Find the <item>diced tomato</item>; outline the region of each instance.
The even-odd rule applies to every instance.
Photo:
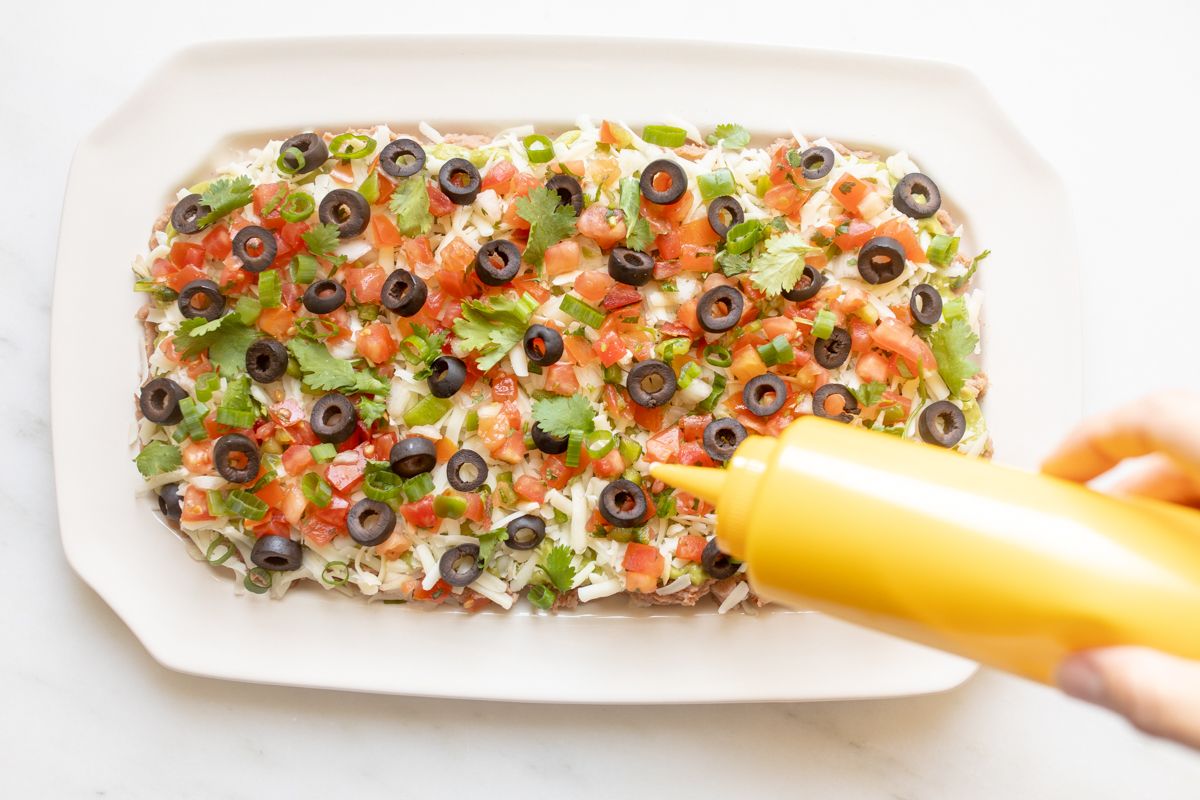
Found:
[[[637,288],[624,284],[614,284],[607,290],[601,303],[603,309],[609,312],[641,302],[643,298]]]
[[[340,534],[339,527],[313,516],[304,520],[300,527],[303,537],[312,544],[318,546],[325,546]]]
[[[832,239],[834,244],[843,252],[851,252],[859,248],[875,235],[875,228],[856,217],[843,224],[846,232],[839,233],[835,230]]]
[[[250,274],[231,259],[223,265],[222,270],[217,282],[223,294],[227,295],[244,293],[250,281]]]
[[[483,177],[480,190],[485,191],[490,189],[501,195],[505,194],[510,190],[514,176],[518,170],[510,160],[501,160],[492,166]]]
[[[693,534],[687,534],[678,538],[675,553],[675,557],[680,559],[700,564],[703,552],[708,542],[704,536]]]
[[[560,490],[565,487],[569,480],[578,470],[566,467],[564,455],[548,455],[543,459],[542,474],[542,480],[548,487]]]
[[[721,241],[720,237],[711,225],[706,217],[701,217],[686,224],[682,224],[678,230],[681,244],[689,244],[703,248],[712,248]]]
[[[371,231],[376,247],[393,247],[402,245],[405,240],[388,214],[378,213],[371,216]]]
[[[565,335],[563,337],[565,351],[570,360],[581,366],[594,362],[597,358],[591,342],[583,336]]]
[[[389,326],[381,322],[375,322],[366,326],[357,333],[355,342],[356,350],[375,366],[390,361],[397,352],[398,346],[391,333]]]
[[[763,333],[769,340],[779,335],[783,335],[790,340],[798,331],[798,326],[795,321],[786,317],[771,317],[762,321],[762,329]]]
[[[500,461],[507,463],[514,464],[520,463],[526,454],[526,449],[524,441],[524,436],[519,432],[513,434],[501,443],[497,449],[491,451],[493,457]]]
[[[676,459],[677,463],[689,466],[702,466],[711,467],[716,465],[713,459],[708,455],[700,444],[694,441],[689,441],[681,443],[678,455]]]
[[[850,320],[851,350],[853,353],[862,354],[870,350],[872,344],[871,335],[872,326],[859,319],[855,318]]]
[[[636,592],[645,594],[652,593],[657,589],[658,577],[654,575],[631,572],[627,572],[625,576],[625,589],[629,592]]]
[[[884,319],[871,333],[872,338],[877,345],[883,349],[904,357],[914,364],[920,362],[926,370],[931,372],[937,370],[937,362],[928,346],[914,334],[911,328],[894,319]]]
[[[547,490],[546,484],[530,475],[526,474],[517,478],[514,483],[514,490],[518,497],[530,502],[541,503],[545,501]]]
[[[657,408],[646,408],[635,403],[630,404],[635,423],[648,430],[652,431],[661,429],[666,409],[661,406]]]
[[[624,357],[628,350],[621,336],[615,332],[610,331],[602,336],[591,347],[602,364],[606,367],[611,366]]]
[[[212,467],[212,442],[207,441],[198,443],[193,442],[184,447],[182,451],[182,463],[186,470],[193,474],[206,474]]]
[[[894,219],[884,223],[874,230],[874,235],[890,237],[898,241],[904,249],[906,259],[915,263],[925,263],[927,259],[924,251],[921,247],[915,232],[904,220]]]
[[[171,245],[168,258],[170,262],[178,268],[182,268],[186,266],[204,267],[206,255],[205,248],[200,244],[178,240]]]
[[[849,211],[858,215],[860,205],[871,191],[867,184],[846,173],[843,173],[829,185],[832,187],[830,191],[832,198]]]
[[[545,390],[559,395],[570,396],[578,393],[580,388],[573,365],[565,364],[560,362],[544,368]]]
[[[501,372],[493,377],[491,383],[491,396],[493,401],[503,403],[514,400],[517,396],[518,386],[515,376],[508,373]]]
[[[427,237],[423,236],[405,239],[401,245],[401,250],[410,267],[416,270],[417,265],[433,265],[434,257]]]
[[[432,529],[438,526],[438,519],[433,509],[433,496],[427,496],[413,503],[401,504],[400,512],[409,523],[420,528]]]
[[[627,234],[627,224],[620,212],[611,210],[601,203],[595,203],[586,208],[577,221],[577,228],[579,233],[590,238],[603,250],[607,251],[624,240]]]
[[[276,509],[281,508],[285,499],[285,492],[278,480],[273,480],[260,489],[253,493],[270,507]]]
[[[412,596],[414,600],[428,601],[436,603],[441,603],[451,596],[451,587],[443,580],[439,579],[432,589],[426,590],[419,582],[414,590]]]
[[[449,214],[454,210],[455,205],[449,198],[436,184],[429,182],[427,185],[427,191],[429,199],[429,211],[436,217],[444,216]]]
[[[606,144],[615,145],[619,148],[628,146],[632,141],[632,137],[629,131],[624,128],[619,124],[605,120],[602,123],[600,131],[599,141]]]
[[[661,575],[664,567],[664,558],[657,548],[649,545],[631,541],[627,546],[622,563],[623,568],[628,572],[656,576]]]
[[[469,493],[465,495],[467,502],[467,507],[463,515],[465,519],[478,523],[485,523],[490,521],[488,510],[480,493]]]
[[[589,302],[596,303],[604,297],[609,288],[614,285],[614,280],[608,275],[607,271],[598,269],[581,272],[575,281],[574,286],[577,293]]]
[[[658,235],[655,242],[659,257],[666,260],[678,259],[681,253],[682,241],[680,234],[676,231],[671,232]]]
[[[166,281],[166,285],[178,293],[188,284],[196,280],[207,279],[208,275],[205,271],[195,266],[187,265],[175,271],[167,276]]]
[[[729,370],[735,379],[741,381],[747,381],[756,376],[767,372],[767,367],[754,346],[746,346],[737,351],[734,355],[734,361]]]
[[[291,523],[281,511],[272,508],[269,513],[259,520],[245,520],[243,524],[246,529],[250,531],[258,538],[269,535],[290,536]],[[270,484],[276,487],[277,484]]]
[[[711,414],[705,414],[703,415],[689,415],[682,418],[679,423],[684,439],[688,441],[695,441],[701,438],[704,430],[713,418]]]
[[[609,416],[617,420],[630,420],[629,405],[621,390],[611,384],[605,384],[602,394],[604,403]]]
[[[573,239],[567,239],[549,247],[544,254],[544,265],[547,276],[552,277],[572,272],[579,269],[581,250],[578,242]]]
[[[678,200],[669,204],[659,204],[651,202],[643,196],[640,203],[642,213],[649,218],[662,221],[674,225],[679,225],[689,214],[695,202],[695,197],[693,193],[685,190]],[[666,174],[660,173],[654,181],[656,187],[667,188],[671,180]]]
[[[803,392],[813,392],[828,382],[828,372],[814,361],[809,361],[798,370],[795,376],[797,380],[797,388]]]
[[[293,444],[286,449],[282,456],[282,462],[285,472],[290,475],[299,475],[315,462],[307,445]]]
[[[337,491],[348,495],[363,479],[366,461],[362,452],[356,449],[338,453],[326,471],[326,480]]]
[[[697,309],[698,301],[695,297],[681,304],[677,311],[677,316],[678,322],[684,325],[695,334],[699,334],[702,330],[698,321]]]
[[[203,238],[202,245],[208,257],[217,260],[223,260],[231,256],[232,242],[228,226],[222,224],[215,227]]]
[[[680,449],[681,439],[679,427],[672,427],[666,430],[657,433],[648,439],[645,446],[646,460],[653,462],[670,462],[675,458]]]
[[[346,525],[346,519],[350,503],[346,498],[335,492],[327,506],[323,508],[314,508],[312,512],[319,519],[339,529],[344,529]]]
[[[533,278],[522,276],[518,276],[511,281],[511,285],[514,291],[519,295],[529,293],[540,304],[545,302],[551,297],[551,293],[547,287],[541,282]]]
[[[601,478],[612,478],[621,474],[624,470],[626,466],[618,450],[615,448],[599,460],[591,460],[591,466],[595,475]]]
[[[808,192],[800,189],[790,183],[785,183],[773,187],[767,191],[763,197],[763,202],[767,207],[789,215],[798,212],[812,195]]]
[[[387,274],[382,267],[375,265],[364,268],[347,268],[342,270],[340,276],[343,285],[358,303],[367,304],[376,304],[380,302],[382,286],[386,279]]]
[[[889,361],[879,353],[872,351],[860,356],[855,367],[856,374],[863,380],[869,382],[875,381],[880,382],[887,382],[889,375]]]
[[[282,307],[262,309],[256,323],[260,330],[280,340],[288,338],[288,332],[294,324],[294,314],[289,309]]]
[[[214,519],[209,513],[208,508],[207,493],[195,486],[189,485],[185,492],[181,508],[181,520],[185,522],[196,522]]]
[[[255,215],[259,217],[261,226],[271,229],[280,229],[286,222],[279,213],[288,192],[288,184],[284,182],[259,184],[253,191],[253,207]],[[267,205],[274,206],[270,214],[264,214],[263,210]],[[275,197],[278,192],[284,193],[282,198]]]
[[[710,272],[714,269],[714,259],[715,251],[710,248],[701,248],[691,244],[682,244],[678,261],[680,268],[685,271]]]

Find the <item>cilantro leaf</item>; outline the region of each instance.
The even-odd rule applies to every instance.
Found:
[[[237,313],[233,312],[210,322],[201,318],[186,319],[181,322],[173,342],[176,350],[182,355],[189,358],[207,349],[210,360],[224,375],[232,375],[245,370],[245,351],[260,335],[257,330],[244,324]]]
[[[576,574],[576,569],[571,565],[572,551],[566,545],[556,545],[548,554],[542,568],[554,586],[562,593],[570,590]]]
[[[740,125],[727,123],[718,125],[713,132],[708,135],[704,141],[711,146],[715,146],[719,143],[726,149],[735,150],[744,148],[750,143],[750,133]]]
[[[146,444],[135,459],[137,468],[144,478],[149,478],[155,475],[173,471],[179,468],[182,463],[180,448],[173,444],[156,440]]]
[[[628,232],[626,238],[626,246],[632,249],[646,252],[656,237],[651,230],[649,224],[645,218],[638,217],[631,227],[628,228]]]
[[[732,277],[747,272],[750,268],[750,256],[745,253],[735,254],[731,253],[726,250],[722,250],[715,257],[715,265],[720,269],[722,273],[728,277]]]
[[[333,254],[339,243],[338,227],[331,223],[322,223],[303,233],[302,238],[312,254],[330,262],[335,266],[339,265],[347,259],[343,256]]]
[[[860,405],[864,407],[876,405],[882,400],[882,394],[889,386],[885,383],[876,381],[872,381],[850,390],[858,401]]]
[[[531,295],[525,294],[518,298],[499,295],[481,300],[468,299],[462,302],[462,316],[454,321],[454,331],[456,335],[455,350],[460,356],[474,351],[479,369],[486,371],[496,365],[523,337],[529,321],[539,304]]]
[[[797,149],[790,149],[784,154],[789,165],[794,168],[801,168],[803,165],[803,161],[801,151]]]
[[[966,380],[978,372],[978,368],[970,359],[979,340],[965,319],[957,318],[940,325],[932,331],[929,337],[929,343],[938,364],[938,371],[952,393],[956,394],[962,390]]]
[[[428,233],[435,219],[429,209],[429,197],[424,178],[419,174],[398,182],[389,201],[389,208],[396,217],[397,227],[402,235],[411,237]]]
[[[984,250],[972,260],[967,272],[963,275],[955,279],[952,284],[952,289],[958,289],[967,284],[973,277],[979,266],[985,259],[991,255],[991,250]]]
[[[299,337],[289,340],[287,347],[297,360],[304,376],[304,384],[314,389],[326,391],[342,390],[375,394],[386,394],[389,389],[388,384],[372,374],[355,370],[350,362],[336,357],[330,353],[323,343]]]
[[[358,402],[357,407],[360,420],[368,429],[372,426],[374,422],[387,416],[387,407],[385,403],[373,398],[363,397]]]
[[[576,229],[576,216],[573,208],[569,205],[560,205],[560,199],[557,193],[543,186],[532,189],[526,197],[517,199],[516,206],[518,215],[530,223],[530,232],[527,246],[522,260],[537,266],[542,264],[545,251],[553,245],[573,234]]]
[[[197,225],[202,228],[211,224],[223,216],[250,203],[253,195],[254,186],[249,177],[244,175],[236,178],[220,178],[210,183],[201,196],[200,204],[209,211],[197,220]]]
[[[501,528],[479,536],[479,550],[478,563],[481,568],[486,569],[497,546],[508,538],[506,530]]]
[[[640,214],[640,189],[638,179],[627,177],[620,180],[620,193],[619,206],[627,226],[626,247],[645,252],[654,239],[654,235],[650,229],[648,222]]]
[[[566,437],[575,429],[587,433],[594,430],[594,421],[596,414],[587,398],[582,393],[569,396],[554,396],[534,401],[531,415],[542,431],[556,437]]]
[[[803,237],[798,234],[784,234],[770,239],[767,243],[764,251],[751,262],[750,269],[752,281],[756,287],[770,295],[776,295],[795,286],[803,274],[805,256],[819,251],[806,243]]]

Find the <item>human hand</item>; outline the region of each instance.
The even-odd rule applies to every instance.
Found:
[[[1200,395],[1178,392],[1152,397],[1085,422],[1046,459],[1041,468],[1048,474],[1084,483],[1105,473],[1128,458],[1146,457],[1111,489],[1116,493],[1145,496],[1192,506],[1200,506],[1200,430],[1195,426],[1194,415],[1200,408]],[[1057,683],[1066,694],[1110,709],[1124,716],[1140,730],[1200,749],[1200,663],[1140,647],[1112,647],[1085,651],[1071,655],[1058,667]]]

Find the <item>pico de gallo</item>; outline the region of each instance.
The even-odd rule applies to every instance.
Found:
[[[139,448],[135,461],[164,518],[187,536],[205,561],[234,571],[247,591],[278,597],[295,581],[390,602],[512,608],[522,597],[535,608],[557,610],[623,593],[641,604],[692,604],[709,595],[723,612],[755,600],[740,565],[716,547],[712,506],[649,477],[654,461],[720,467],[748,434],[775,436],[800,415],[814,414],[978,456],[991,452],[979,401],[987,383],[977,364],[981,296],[972,281],[987,252],[969,258],[936,183],[903,152],[884,156],[794,134],[758,147],[738,124],[713,129],[583,120],[554,137],[525,125],[492,136],[446,135],[423,123],[414,131],[305,132],[268,144],[176,195],[133,268],[147,337],[147,373],[137,395]]]

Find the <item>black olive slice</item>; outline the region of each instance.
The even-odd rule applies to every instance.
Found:
[[[735,419],[731,418],[713,419],[706,425],[702,435],[702,442],[704,450],[714,461],[721,462],[729,461],[736,449],[747,436],[747,432],[744,426]]]
[[[826,280],[824,274],[812,266],[806,264],[803,269],[801,277],[792,288],[781,293],[785,299],[795,302],[802,302],[810,299],[816,295],[824,284]]]
[[[934,325],[940,320],[943,308],[943,300],[937,289],[925,282],[915,287],[912,292],[909,305],[913,318],[918,322],[925,325]]]
[[[182,411],[179,405],[181,399],[188,397],[188,393],[176,382],[167,377],[154,378],[142,387],[139,398],[139,407],[145,419],[160,425],[174,425],[182,421]]]
[[[354,431],[358,422],[358,414],[355,406],[343,393],[331,392],[319,398],[314,404],[310,416],[310,425],[314,433],[320,441],[329,443],[338,444],[346,440]]]
[[[848,331],[843,328],[834,328],[828,337],[821,339],[817,339],[814,345],[814,358],[819,365],[827,369],[835,369],[843,365],[847,360],[851,352],[852,338]]]
[[[602,491],[599,498],[599,512],[613,526],[626,528],[639,526],[644,521],[648,510],[648,505],[645,494],[638,485],[626,479],[618,479],[609,483]]]
[[[787,386],[779,376],[769,373],[752,377],[745,385],[743,391],[743,404],[752,414],[762,417],[767,417],[779,411],[787,401]]]
[[[411,139],[403,138],[392,141],[381,150],[379,158],[379,169],[386,175],[395,179],[403,179],[416,174],[424,168],[426,161],[426,152],[420,144]]]
[[[939,210],[941,202],[940,192],[936,184],[926,175],[919,173],[910,173],[902,178],[897,184],[893,192],[893,204],[897,210],[910,217],[920,219],[931,217]]]
[[[714,537],[708,541],[702,553],[701,562],[703,569],[713,578],[719,580],[727,578],[737,573],[741,563],[720,550]]]
[[[201,202],[202,198],[200,194],[193,193],[186,196],[177,202],[171,213],[171,223],[177,232],[187,235],[197,233],[207,226],[200,226],[199,221],[210,212],[210,208]]]
[[[626,387],[632,401],[645,408],[653,408],[661,406],[670,401],[677,389],[677,379],[672,367],[661,360],[651,359],[636,363],[629,371],[626,381]]]
[[[521,270],[521,252],[512,241],[501,239],[495,239],[484,244],[476,254],[474,270],[480,281],[489,286],[502,286],[512,281]]]
[[[835,155],[832,149],[822,146],[813,146],[803,151],[799,157],[801,171],[805,181],[819,181],[828,176],[832,170],[835,162]]]
[[[211,280],[199,279],[191,282],[184,286],[177,297],[177,305],[182,315],[186,318],[202,318],[209,321],[219,318],[225,309],[226,301],[217,284]]]
[[[259,273],[270,267],[274,261],[277,253],[277,244],[274,234],[268,229],[258,226],[251,225],[244,228],[237,233],[232,242],[232,254],[240,260],[243,268],[250,272]]]
[[[483,567],[479,562],[480,548],[478,544],[468,543],[458,545],[445,551],[439,561],[439,570],[442,579],[448,584],[455,587],[465,587],[475,581],[483,571]]]
[[[850,422],[854,414],[860,411],[857,400],[845,385],[834,383],[827,383],[815,391],[813,395],[813,413],[818,416],[846,423]],[[831,414],[826,409],[826,402],[830,396],[836,394],[844,400],[844,411],[838,414]]]
[[[918,432],[925,442],[945,448],[952,448],[962,439],[966,429],[965,418],[960,408],[946,399],[932,403],[923,409],[918,419]]]
[[[315,314],[322,314],[329,313],[339,308],[345,303],[347,296],[345,288],[337,281],[331,278],[323,278],[315,281],[308,286],[302,297],[303,304],[307,310]]]
[[[474,201],[479,193],[481,185],[481,177],[477,168],[468,160],[461,158],[452,158],[444,163],[439,171],[438,181],[439,187],[455,205],[469,205]]]
[[[572,176],[564,174],[557,174],[546,182],[545,187],[558,195],[560,206],[568,206],[574,209],[576,216],[582,213],[584,205],[584,194],[579,182]]]
[[[569,442],[568,437],[561,437],[555,436],[545,431],[535,422],[530,429],[530,435],[536,448],[542,452],[551,455],[561,454],[566,452]]]
[[[447,480],[450,486],[458,491],[466,492],[475,491],[485,484],[489,471],[485,461],[476,451],[464,448],[455,452],[449,459],[447,465]]]
[[[280,148],[280,157],[291,174],[307,174],[321,167],[327,160],[329,156],[328,148],[321,136],[312,132],[306,132],[294,136],[284,141]],[[296,153],[289,153],[293,149],[299,152],[301,159],[296,159]]]
[[[232,433],[224,435],[217,439],[213,446],[212,456],[214,465],[218,473],[226,480],[232,483],[244,484],[252,482],[257,478],[260,464],[260,456],[258,448],[252,439],[242,434]]]
[[[697,316],[700,327],[709,333],[721,333],[736,327],[740,320],[744,311],[744,297],[741,292],[732,286],[722,285],[709,290],[699,297],[696,309]]]
[[[158,503],[160,511],[166,519],[177,522],[181,519],[182,507],[182,500],[179,488],[180,484],[166,484],[160,488],[158,495]]]
[[[628,285],[638,287],[645,285],[653,276],[654,259],[650,254],[622,246],[616,246],[610,253],[608,260],[608,274],[617,282]]]
[[[414,273],[401,269],[396,269],[387,276],[381,288],[381,305],[388,310],[402,317],[411,317],[418,313],[424,305],[428,296],[428,289],[424,280]]]
[[[890,237],[879,236],[871,239],[863,245],[857,258],[857,268],[862,278],[867,282],[873,284],[881,284],[890,282],[900,277],[905,267],[905,251],[898,241]]]
[[[303,558],[302,545],[285,536],[269,534],[257,539],[251,551],[251,561],[258,567],[265,570],[278,572],[293,571],[300,568]]]
[[[462,360],[454,356],[442,355],[433,360],[430,364],[430,374],[427,381],[431,394],[439,398],[449,398],[459,391],[466,379],[466,366]]]
[[[254,341],[246,350],[245,363],[246,371],[255,382],[262,383],[270,383],[279,379],[286,371],[289,360],[287,347],[277,340],[269,337],[265,337]]]
[[[361,545],[370,546],[381,544],[390,536],[396,525],[397,519],[394,510],[384,502],[368,499],[362,499],[352,505],[347,514],[347,530],[353,540]]]
[[[395,474],[405,478],[411,478],[423,473],[431,472],[436,464],[436,446],[433,441],[423,436],[411,436],[397,442],[391,449],[388,458],[391,469]]]
[[[706,215],[710,226],[723,240],[731,228],[745,221],[744,209],[736,199],[728,195],[723,195],[715,198],[708,205]],[[728,215],[728,221],[724,218]]]
[[[564,351],[564,342],[560,333],[553,329],[536,323],[528,328],[523,339],[523,348],[529,362],[541,366],[549,366],[559,361]]]
[[[546,525],[544,520],[537,516],[530,514],[526,514],[510,521],[506,527],[507,537],[504,544],[510,549],[521,551],[531,550],[537,547],[545,537]]]
[[[640,177],[639,184],[642,195],[650,202],[661,205],[671,204],[679,200],[686,190],[687,186],[686,176],[681,166],[673,161],[665,159],[659,159],[652,162],[646,166]],[[668,187],[660,191],[654,187],[655,180],[659,174],[666,174],[671,182]]]
[[[370,220],[370,205],[364,196],[355,190],[347,189],[336,189],[329,192],[322,200],[318,209],[318,217],[322,223],[337,226],[339,239],[351,238],[362,234]]]

